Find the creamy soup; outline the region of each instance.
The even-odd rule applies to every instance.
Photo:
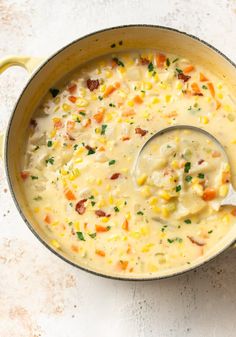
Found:
[[[189,265],[208,252],[229,232],[235,222],[236,210],[231,207],[219,207],[221,199],[227,195],[230,178],[235,184],[236,160],[234,155],[236,144],[235,104],[227,86],[212,73],[187,59],[154,51],[131,52],[110,55],[83,66],[66,81],[51,89],[31,121],[29,128],[29,134],[22,158],[22,170],[20,174],[29,208],[35,220],[46,234],[54,249],[70,255],[76,263],[98,271],[114,274],[130,274],[135,275],[159,273],[168,269]],[[169,126],[180,124],[196,125],[210,132],[224,145],[230,160],[230,166],[217,145],[191,130],[186,130],[184,136],[177,131],[165,134],[160,138],[151,140],[136,163],[138,153],[146,141],[158,131]]]

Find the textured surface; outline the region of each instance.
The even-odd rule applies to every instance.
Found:
[[[9,194],[2,167],[0,162],[0,328],[0,337],[91,337],[95,335],[99,337],[111,336],[116,337],[183,337],[187,336],[222,337],[235,337],[236,325],[235,317],[236,305],[236,250],[230,250],[210,264],[186,275],[172,279],[157,282],[137,283],[113,281],[96,277],[77,270],[57,258],[43,247],[29,231],[18,214]],[[98,29],[120,24],[137,23],[150,23],[164,25],[186,31],[206,40],[215,46],[236,62],[235,50],[236,44],[236,1],[212,0],[185,0],[167,1],[153,0],[146,1],[134,0],[91,0],[39,1],[27,0],[9,1],[0,0],[0,58],[9,54],[28,54],[38,56],[47,56],[75,38]],[[23,86],[27,80],[27,75],[22,69],[14,68],[0,76],[0,131],[4,131],[10,113]]]

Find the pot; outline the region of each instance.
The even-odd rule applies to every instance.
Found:
[[[5,138],[5,167],[10,190],[18,211],[29,228],[40,241],[55,254],[67,262],[79,268],[101,276],[126,280],[142,280],[159,279],[180,274],[202,265],[218,255],[235,242],[236,236],[236,226],[210,251],[189,266],[180,267],[162,272],[154,275],[121,275],[102,273],[95,269],[90,269],[77,263],[68,255],[51,247],[48,239],[33,218],[27,206],[18,172],[21,170],[19,166],[21,150],[25,140],[26,131],[33,113],[43,97],[53,85],[84,63],[102,55],[117,51],[124,51],[132,49],[152,48],[186,57],[197,63],[202,64],[225,81],[232,90],[236,93],[236,65],[215,48],[193,36],[170,28],[148,25],[131,25],[106,29],[90,34],[71,43],[60,50],[46,60],[25,57],[13,56],[0,60],[0,73],[11,66],[18,65],[33,73],[18,99],[10,119]]]

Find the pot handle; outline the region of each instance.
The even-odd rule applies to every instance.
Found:
[[[22,67],[26,69],[29,74],[30,72],[30,74],[35,71],[44,60],[44,58],[33,57],[25,56],[16,56],[12,55],[14,56],[10,56],[0,59],[0,74],[2,73],[10,67],[14,66],[18,66]]]

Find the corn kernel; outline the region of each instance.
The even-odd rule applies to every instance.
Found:
[[[111,185],[109,184],[107,184],[105,188],[107,190],[105,191],[110,191],[111,189]]]
[[[112,114],[111,113],[107,113],[105,116],[105,120],[104,118],[105,122],[108,122],[112,120],[113,118]]]
[[[72,172],[75,177],[78,177],[80,174],[80,170],[77,168],[75,168],[75,170],[74,168]]]
[[[167,90],[167,84],[162,82],[163,83],[159,83],[159,86],[160,88],[165,90],[166,88]]]
[[[136,239],[139,239],[141,237],[141,233],[137,231],[133,232],[132,233],[131,231],[130,236]]]
[[[218,83],[217,86],[218,89],[222,89],[222,87],[223,87],[221,83]]]
[[[223,222],[226,222],[224,223],[229,224],[230,220],[229,214],[227,214],[223,217],[222,221],[223,219]]]
[[[209,120],[207,116],[200,116],[200,122],[203,124],[208,124],[209,122]]]
[[[167,201],[169,201],[171,199],[171,195],[167,192],[165,190],[161,190],[159,193],[159,194],[161,197],[162,198]]]
[[[128,212],[125,217],[126,217],[127,220],[130,220],[131,218],[131,214],[132,213]]]
[[[109,196],[108,200],[111,205],[114,203],[114,199],[112,195],[109,195]]]
[[[149,252],[150,251],[150,247],[151,248],[155,245],[151,243],[148,244],[144,245],[141,250],[143,252]]]
[[[220,100],[221,99],[223,98],[223,94],[222,93],[218,93],[217,96]]]
[[[79,163],[83,162],[83,159],[81,158],[77,158],[75,161],[75,163]]]
[[[158,97],[154,97],[152,101],[153,104],[157,104],[160,103],[160,99]]]
[[[149,90],[152,89],[152,83],[150,82],[145,82],[144,84],[144,88],[145,90]]]
[[[202,196],[203,194],[203,187],[202,185],[198,183],[194,183],[192,186],[193,191],[199,196]]]
[[[59,223],[59,221],[56,221],[52,223],[51,226],[56,227]]]
[[[147,179],[147,175],[145,174],[141,175],[141,176],[137,178],[137,183],[140,187],[141,186],[145,183]]]
[[[166,95],[165,98],[166,103],[169,103],[171,99],[171,95]]]
[[[89,102],[87,100],[82,98],[78,98],[77,101],[76,106],[79,107],[84,107],[88,106]]]
[[[132,101],[128,101],[127,105],[128,103],[128,106],[133,107],[134,106],[134,102]]]
[[[81,154],[86,150],[82,147],[79,147],[75,152],[75,154],[76,156]]]
[[[182,90],[183,86],[182,82],[180,81],[178,81],[176,85],[176,89],[178,90]]]
[[[147,226],[142,226],[144,227],[141,227],[140,231],[142,235],[147,235],[149,232],[149,230]]]
[[[161,210],[162,216],[166,218],[169,217],[170,212],[169,211],[166,206],[162,206]]]
[[[179,163],[177,160],[173,160],[171,163],[171,167],[174,169],[179,169],[180,168]]]
[[[39,211],[39,207],[35,207],[34,210],[35,213],[38,213]]]
[[[60,171],[61,175],[67,175],[67,171],[65,169],[61,169]]]
[[[146,112],[145,112],[141,115],[145,118],[149,118],[150,117],[150,113]]]
[[[236,139],[232,139],[231,142],[232,144],[236,144]]]
[[[106,71],[105,74],[106,78],[108,78],[112,77],[113,73],[110,71]]]
[[[62,106],[63,111],[65,112],[69,112],[71,110],[71,106],[66,103],[65,102]]]
[[[149,203],[150,205],[154,205],[158,202],[158,198],[154,196],[149,199]]]
[[[101,200],[97,202],[97,206],[99,207],[103,207],[107,204],[106,203],[104,199],[101,199]]]
[[[226,197],[227,193],[228,195],[229,188],[227,184],[224,184],[220,186],[219,191],[219,196],[222,197]]]
[[[55,129],[53,129],[50,134],[50,137],[53,138],[56,134],[57,130]]]
[[[158,267],[157,266],[153,264],[149,264],[148,267],[148,271],[152,273],[153,273],[158,271]]]
[[[155,74],[154,79],[155,82],[158,82],[159,81],[159,77],[158,74]]]
[[[123,67],[121,67],[117,70],[122,74],[126,72],[126,69]]]
[[[60,244],[58,242],[58,240],[57,242],[54,238],[52,241],[51,239],[51,245],[55,248],[57,249],[60,248]]]
[[[141,189],[141,193],[143,197],[147,198],[151,196],[151,191],[149,186],[145,186]]]
[[[101,184],[102,186],[102,180],[103,179],[100,178],[96,179],[96,184],[100,186]]]
[[[106,88],[106,84],[105,86],[104,84],[100,86],[100,90],[101,92],[105,92]]]
[[[96,99],[97,101],[97,97],[94,93],[92,96],[91,94],[91,99],[95,101]]]
[[[104,217],[100,220],[104,223],[107,223],[109,221],[109,217]]]
[[[154,211],[154,212],[158,214],[159,212],[160,214],[160,208],[158,206],[154,205],[150,208]]]

